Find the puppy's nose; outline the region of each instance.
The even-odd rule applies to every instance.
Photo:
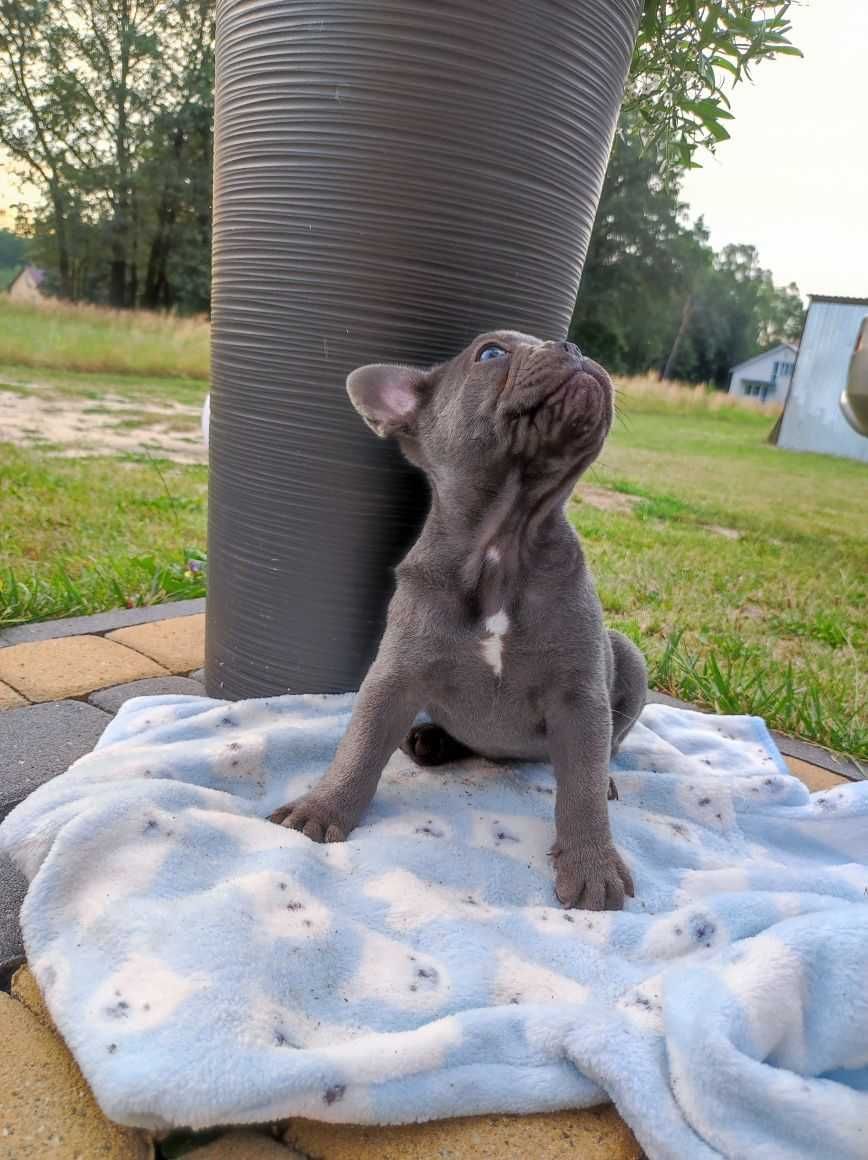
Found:
[[[577,345],[568,341],[566,341],[561,344],[564,351],[578,362],[582,357],[581,352]]]

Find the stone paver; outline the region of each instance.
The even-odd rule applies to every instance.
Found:
[[[28,704],[26,699],[9,686],[0,681],[0,711]]]
[[[182,617],[204,612],[206,603],[203,598],[130,609],[119,609],[108,612],[73,618],[62,618],[12,627],[0,631],[0,648],[15,644],[26,643],[75,635],[98,635],[128,626],[176,617]]]
[[[863,780],[868,773],[865,768],[852,760],[831,753],[814,744],[773,732],[773,737],[786,761],[794,757],[810,767],[819,767],[840,775],[849,780]]]
[[[14,866],[7,854],[0,854],[0,987],[4,986],[10,970],[14,968],[24,955],[24,951],[19,924],[19,913],[27,888],[27,881]]]
[[[586,1110],[517,1117],[501,1115],[467,1118],[393,1127],[360,1127],[295,1120],[290,1123],[284,1137],[287,1143],[306,1155],[328,1160],[432,1160],[436,1158],[460,1160],[640,1160],[642,1152],[635,1138],[610,1104]]]
[[[130,682],[97,691],[88,696],[88,701],[93,705],[109,713],[116,713],[124,702],[134,697],[170,694],[204,696],[206,687],[198,681],[184,677],[169,676]]]
[[[16,805],[41,784],[66,770],[77,758],[90,751],[110,720],[109,716],[92,706],[75,701],[64,700],[48,704],[40,704],[0,713],[0,821]]]
[[[108,634],[108,639],[134,649],[157,662],[173,673],[187,673],[202,666],[204,658],[205,615],[201,614],[122,629]]]
[[[12,978],[10,992],[15,999],[22,1003],[39,1021],[45,1027],[53,1030],[53,1023],[37,983],[29,968],[25,965],[17,970]]]
[[[190,1160],[305,1160],[299,1153],[265,1135],[249,1130],[235,1130],[203,1147],[187,1154]]]
[[[0,1037],[4,1046],[0,1056],[0,1090],[2,1097],[0,1116],[0,1155],[9,1160],[141,1160],[152,1160],[153,1146],[144,1134],[112,1124],[102,1114],[78,1068],[61,1040],[44,1026],[23,1004],[0,993]]]
[[[0,650],[0,678],[30,700],[38,703],[86,694],[96,689],[141,678],[167,675],[166,670],[149,658],[110,640],[94,636],[79,636],[11,646]]]
[[[812,793],[833,788],[842,784],[847,784],[848,779],[792,756],[786,756],[786,762],[791,770],[808,788]]]

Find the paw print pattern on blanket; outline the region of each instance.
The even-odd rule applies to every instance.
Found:
[[[499,765],[468,759],[431,773],[397,753],[364,820],[345,843],[324,846],[264,819],[284,801],[306,791],[325,771],[349,719],[353,698],[303,696],[234,703],[168,695],[128,702],[94,750],[15,809],[0,828],[0,843],[31,881],[21,918],[31,963],[51,1013],[108,1116],[141,1127],[259,1122],[297,1116],[368,1123],[585,1106],[613,1097],[648,1155],[710,1160],[724,1155],[865,1160],[868,1111],[868,782],[811,794],[788,772],[761,722],[648,706],[612,763],[620,798],[608,804],[614,839],[636,882],[636,895],[621,913],[565,910],[556,902],[552,866],[554,778],[546,765]]]

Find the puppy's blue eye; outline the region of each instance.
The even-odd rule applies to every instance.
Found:
[[[477,357],[477,361],[487,361],[504,357],[507,355],[507,351],[503,348],[495,344],[489,344],[481,350]]]

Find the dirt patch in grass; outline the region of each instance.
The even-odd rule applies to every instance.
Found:
[[[96,404],[93,399],[61,393],[39,383],[28,383],[0,392],[0,440],[25,448],[42,448],[51,445],[51,455],[65,457],[83,457],[142,452],[186,464],[207,463],[207,453],[200,435],[201,414],[198,407],[166,400],[134,401],[111,393],[102,395]]]
[[[741,539],[742,533],[735,529],[715,524],[707,524],[703,527],[711,533],[722,537],[726,539],[735,540]]]
[[[581,484],[577,489],[574,497],[577,501],[588,504],[598,510],[626,514],[630,514],[640,501],[640,497],[621,493],[605,488],[587,484]]]

